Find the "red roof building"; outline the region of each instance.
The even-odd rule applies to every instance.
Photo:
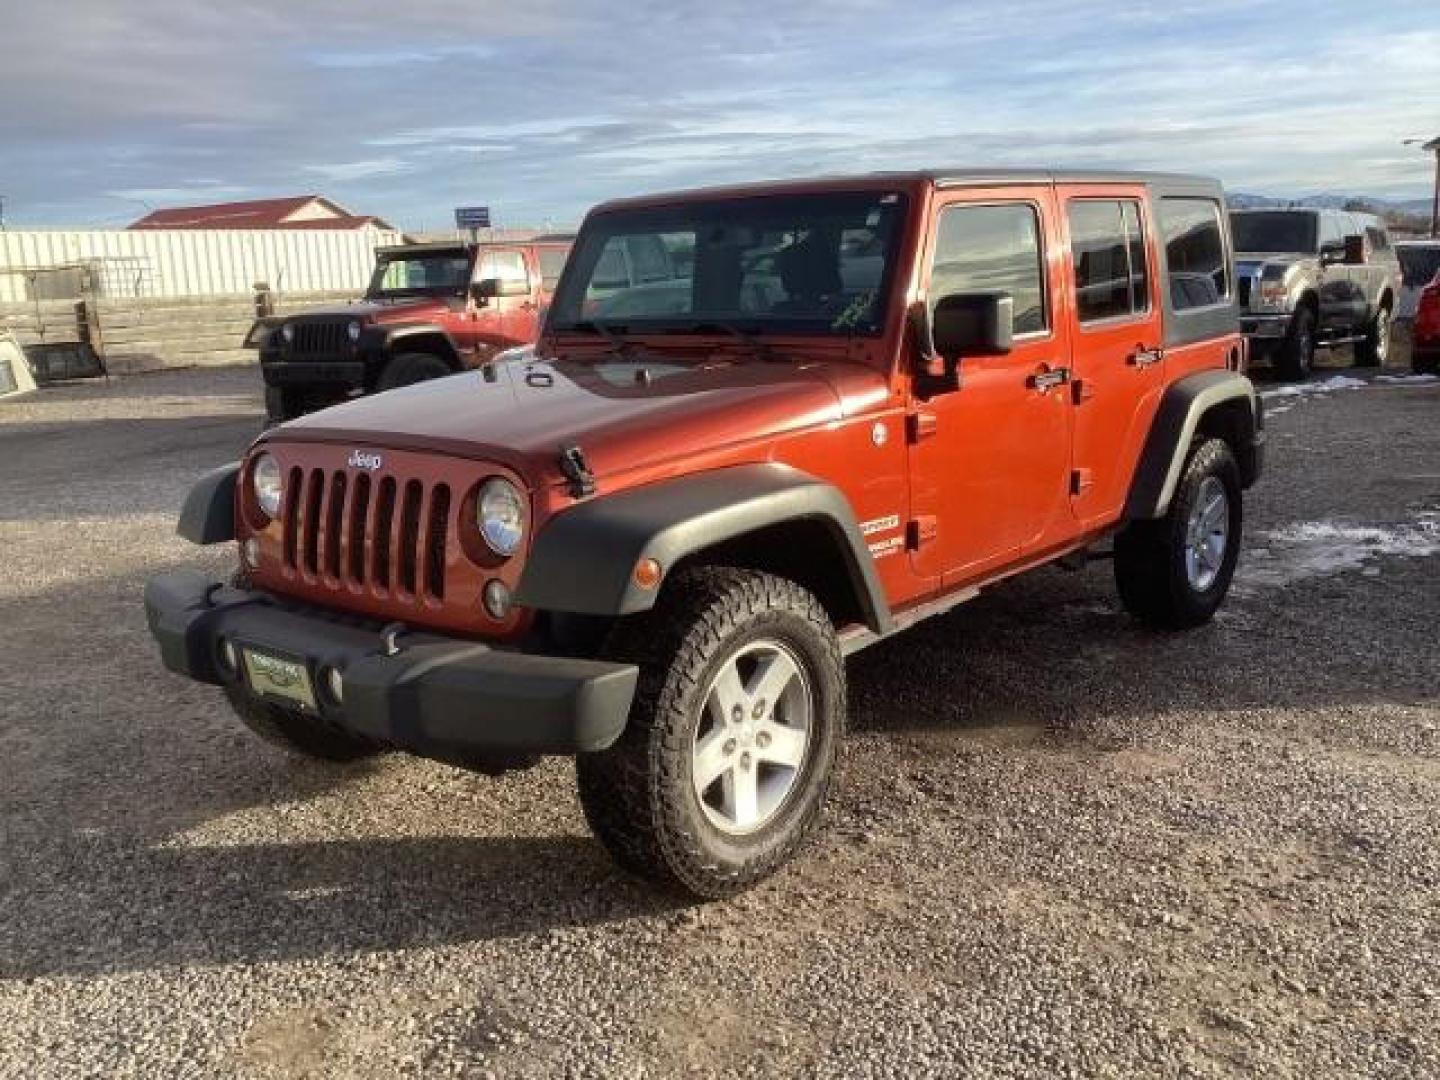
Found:
[[[155,210],[127,227],[132,230],[217,229],[357,229],[369,227],[388,230],[393,227],[379,217],[354,215],[329,199],[315,194],[294,197],[223,203]]]

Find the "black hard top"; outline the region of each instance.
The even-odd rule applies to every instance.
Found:
[[[698,188],[657,193],[609,201],[600,205],[597,210],[709,198],[740,198],[776,194],[795,194],[832,187],[856,190],[891,185],[909,187],[926,184],[941,188],[1038,184],[1143,184],[1163,193],[1221,195],[1222,187],[1218,180],[1198,175],[1162,172],[1049,168],[934,168],[926,169],[821,176]]]

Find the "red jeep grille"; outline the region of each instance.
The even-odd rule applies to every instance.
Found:
[[[308,583],[367,588],[377,595],[408,602],[445,599],[445,571],[451,500],[450,487],[444,483],[425,484],[420,479],[409,479],[296,466],[290,470],[283,520],[283,564]]]

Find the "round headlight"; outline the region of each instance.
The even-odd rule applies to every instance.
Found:
[[[280,335],[285,344],[292,344],[295,334],[294,325],[286,323],[280,328]]]
[[[498,555],[506,557],[513,555],[520,547],[525,531],[525,502],[520,492],[507,480],[492,477],[481,487],[476,506],[477,525],[486,544]]]
[[[276,518],[279,514],[283,489],[281,469],[277,461],[269,453],[262,453],[256,459],[252,468],[252,485],[256,503],[269,518]]]
[[[347,333],[349,340],[353,343],[359,341],[361,334],[361,325],[359,321],[351,321],[347,327]]]

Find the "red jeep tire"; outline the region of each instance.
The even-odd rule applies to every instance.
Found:
[[[587,822],[618,863],[634,873],[693,896],[711,898],[734,894],[771,874],[794,855],[816,823],[831,786],[846,715],[843,659],[833,625],[815,597],[792,581],[765,573],[722,567],[704,567],[682,572],[667,584],[653,613],[619,624],[605,653],[640,664],[640,680],[626,729],[614,747],[577,758],[578,789]]]
[[[1166,514],[1158,519],[1131,522],[1116,536],[1114,570],[1117,586],[1125,607],[1142,622],[1161,629],[1176,630],[1194,627],[1209,621],[1226,597],[1238,559],[1243,521],[1239,470],[1229,446],[1221,439],[1210,438],[1193,447]]]
[[[386,364],[377,383],[377,391],[383,391],[443,377],[452,373],[450,368],[441,357],[425,353],[402,353],[395,356]]]

